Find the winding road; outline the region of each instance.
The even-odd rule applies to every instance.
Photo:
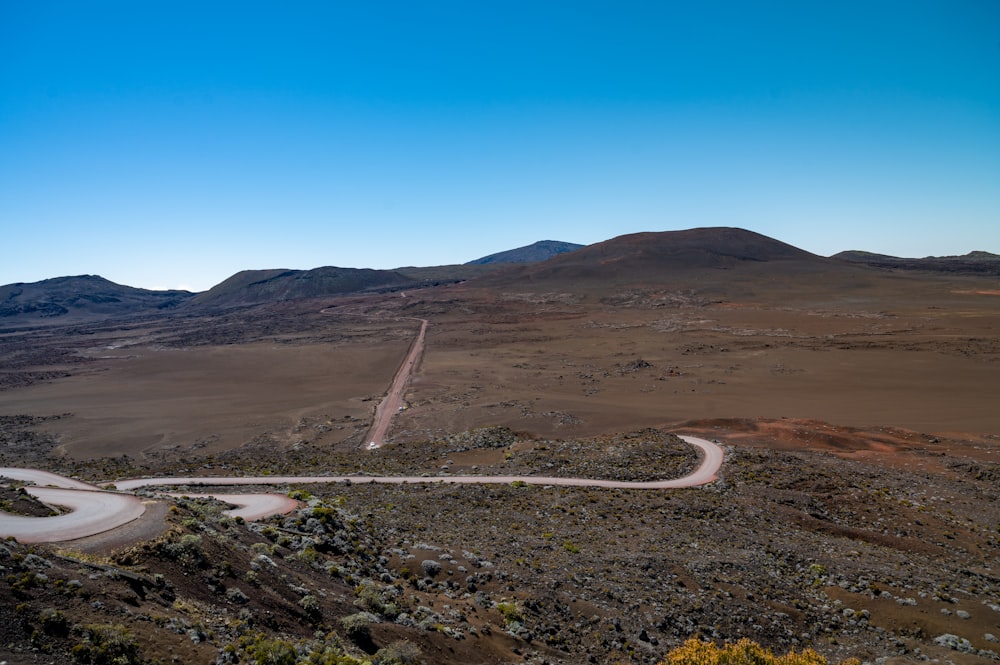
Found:
[[[144,507],[138,498],[125,492],[149,487],[204,486],[218,485],[231,486],[243,485],[258,486],[323,483],[441,484],[506,484],[517,482],[528,485],[655,490],[695,487],[713,482],[724,459],[723,450],[713,442],[695,437],[681,435],[681,439],[703,451],[702,463],[690,474],[681,478],[650,481],[622,481],[564,477],[501,475],[491,476],[375,476],[344,475],[338,476],[180,477],[131,479],[115,482],[113,491],[47,472],[0,466],[0,477],[37,483],[24,489],[46,504],[70,508],[73,512],[53,517],[26,517],[0,512],[0,536],[12,536],[25,543],[62,542],[104,532],[132,521],[143,515]],[[255,519],[291,512],[299,502],[275,493],[227,494],[212,493],[198,494],[166,493],[170,496],[211,497],[239,507],[225,512],[231,516]]]
[[[28,493],[47,505],[69,508],[72,512],[50,517],[31,517],[15,515],[0,511],[0,536],[13,536],[23,543],[58,542],[80,538],[110,530],[140,517],[145,509],[140,499],[132,495],[107,492],[93,485],[45,471],[15,468],[0,468],[0,476],[36,484],[25,488]]]
[[[44,471],[0,466],[0,477],[30,483],[24,490],[47,505],[67,508],[72,512],[50,517],[26,517],[0,511],[0,537],[12,536],[23,543],[63,542],[103,533],[139,518],[145,509],[141,499],[127,492],[149,487],[162,488],[183,486],[240,485],[264,486],[319,483],[454,484],[507,484],[515,482],[531,485],[652,490],[694,487],[714,482],[725,455],[719,446],[705,439],[681,435],[681,439],[703,451],[701,464],[689,475],[674,479],[651,481],[623,481],[543,476],[474,475],[410,476],[328,476],[188,477],[148,478],[115,481],[113,491]],[[421,320],[419,332],[395,375],[387,393],[376,409],[372,426],[366,438],[368,450],[382,446],[392,419],[402,406],[404,390],[423,352],[427,321]],[[272,493],[224,494],[220,493],[184,494],[165,492],[169,496],[210,497],[238,507],[225,512],[230,516],[253,520],[290,512],[298,506],[298,502],[284,495]]]

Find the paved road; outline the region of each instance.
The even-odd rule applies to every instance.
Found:
[[[56,517],[41,518],[17,516],[0,512],[0,536],[13,536],[22,542],[61,542],[107,531],[139,517],[143,511],[142,503],[134,496],[101,490],[95,486],[42,471],[0,467],[0,476],[60,487],[27,487],[30,493],[46,503],[71,508],[74,512]],[[114,487],[121,492],[145,487],[271,485],[351,482],[356,483],[421,484],[434,483],[457,484],[508,484],[516,481],[528,484],[651,490],[692,487],[712,483],[716,478],[724,457],[722,449],[708,440],[682,435],[683,440],[704,452],[702,462],[694,472],[682,478],[654,481],[621,481],[539,476],[303,476],[147,478],[118,481]],[[295,501],[278,494],[209,494],[186,496],[209,496],[240,507],[226,513],[248,519],[256,519],[289,512],[298,505]]]

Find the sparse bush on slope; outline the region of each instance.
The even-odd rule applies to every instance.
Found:
[[[71,651],[75,660],[80,663],[94,665],[140,665],[145,662],[142,657],[135,637],[122,624],[87,624],[76,629],[82,636],[83,640],[73,647]]]
[[[827,659],[811,649],[806,649],[800,652],[791,651],[784,655],[778,655],[745,637],[734,644],[726,644],[720,647],[713,642],[707,642],[696,639],[690,639],[682,646],[670,652],[660,665],[828,665]],[[839,665],[859,665],[858,659],[849,659]]]

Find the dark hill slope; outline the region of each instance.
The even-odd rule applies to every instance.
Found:
[[[420,267],[414,266],[398,267],[393,270],[423,285],[430,286],[463,281],[478,276],[494,272],[505,267],[505,264],[466,264]]]
[[[813,274],[832,269],[851,269],[848,265],[818,256],[760,234],[738,228],[718,227],[665,232],[649,232],[621,236],[555,257],[543,263],[515,267],[475,280],[475,284],[490,287],[549,289],[597,292],[625,287],[684,286],[738,279],[730,270],[748,275],[762,275],[761,279],[776,279],[798,274]]]
[[[192,298],[191,304],[197,306],[220,307],[242,306],[273,302],[407,287],[415,284],[414,280],[394,271],[329,267],[322,267],[309,270],[289,270],[281,269],[241,271],[211,289]]]
[[[117,284],[97,275],[83,275],[52,278],[32,283],[18,283],[0,286],[0,325],[36,325],[42,323],[59,323],[98,318],[108,318],[148,313],[172,309],[194,296],[188,291],[156,291],[136,288]]]
[[[464,265],[515,264],[533,263],[545,261],[555,256],[577,250],[585,246],[583,245],[559,241],[543,240],[526,246],[489,255],[469,262]]]
[[[1000,255],[982,251],[975,251],[959,256],[932,256],[921,258],[905,258],[854,250],[849,250],[833,255],[832,259],[884,269],[901,270],[926,271],[960,274],[1000,275]]]

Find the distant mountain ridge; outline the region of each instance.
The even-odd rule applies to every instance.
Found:
[[[128,316],[178,307],[220,308],[255,305],[264,303],[338,295],[422,287],[459,281],[496,270],[502,264],[541,261],[551,256],[571,251],[583,245],[553,241],[541,241],[530,246],[496,254],[463,265],[401,268],[393,270],[360,269],[325,266],[307,270],[287,269],[244,270],[235,274],[208,290],[197,294],[184,291],[153,291],[120,285],[97,275],[59,277],[28,284],[22,283],[0,286],[0,319],[6,319],[6,324],[30,325],[34,323],[50,323],[72,319]]]
[[[508,264],[516,264],[533,263],[545,261],[555,256],[577,250],[585,246],[579,244],[560,241],[542,240],[530,245],[500,252],[467,262],[465,265],[484,265],[501,263]]]
[[[590,292],[600,297],[621,288],[668,286],[693,288],[758,274],[776,283],[802,275],[869,268],[1000,275],[1000,255],[979,251],[960,256],[932,257],[910,259],[853,250],[825,258],[755,232],[731,227],[709,227],[685,230],[628,234],[587,246],[557,241],[544,241],[484,257],[462,265],[400,268],[389,270],[343,268],[327,266],[306,270],[278,269],[241,271],[199,295],[185,291],[154,291],[121,285],[95,275],[72,276],[0,286],[0,318],[5,326],[38,325],[178,311],[245,306],[300,299],[402,290],[470,280],[480,287]],[[719,271],[742,270],[741,277]]]
[[[195,295],[186,291],[154,291],[121,285],[96,275],[81,275],[52,278],[32,283],[18,283],[0,286],[0,318],[18,317],[23,320],[43,322],[56,317],[63,317],[71,319],[82,317],[109,316],[161,311],[176,308]]]
[[[927,271],[966,274],[1000,275],[1000,255],[982,251],[973,251],[964,255],[952,256],[931,256],[920,258],[908,258],[874,253],[858,250],[849,250],[835,254],[831,258],[847,262],[885,269]]]
[[[248,270],[239,272],[207,291],[196,295],[191,301],[191,305],[229,307],[326,296],[411,286],[415,284],[414,280],[396,271],[384,270],[344,268],[326,266],[308,270],[273,269],[269,270]]]

